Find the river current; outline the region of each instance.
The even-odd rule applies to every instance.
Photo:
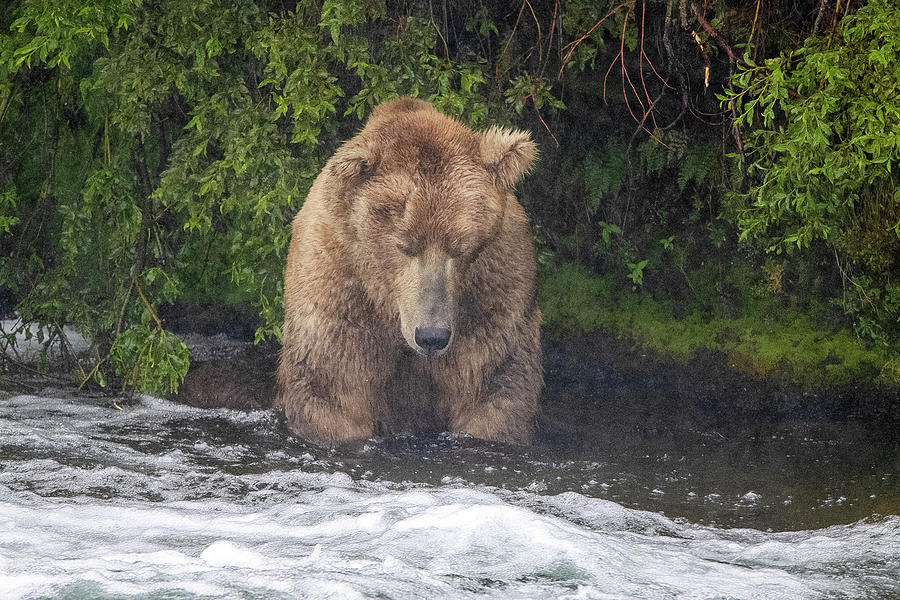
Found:
[[[650,447],[640,453],[590,456],[546,446],[519,450],[447,435],[368,442],[343,450],[321,450],[289,437],[273,411],[201,410],[142,395],[126,404],[49,388],[35,394],[0,396],[0,598],[523,598],[772,599],[900,597],[900,517],[872,512],[880,499],[896,491],[896,473],[866,467],[843,488],[825,489],[804,499],[780,484],[750,479],[714,483],[699,469],[706,437],[696,433],[691,450]],[[829,509],[862,504],[860,512]],[[792,514],[791,503],[808,505]]]

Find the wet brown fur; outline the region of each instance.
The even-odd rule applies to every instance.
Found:
[[[362,131],[338,150],[319,175],[294,223],[286,270],[283,345],[277,377],[276,406],[283,408],[291,431],[316,443],[332,443],[380,434],[448,429],[486,439],[525,444],[531,437],[542,380],[539,334],[540,314],[535,302],[535,265],[527,218],[512,189],[532,164],[537,149],[525,133],[496,128],[476,133],[419,100],[403,98],[378,106]],[[426,356],[415,341],[415,327],[435,325],[453,330],[448,348]]]

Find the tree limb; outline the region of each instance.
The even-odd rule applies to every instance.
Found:
[[[706,19],[699,6],[693,3],[692,4],[696,16],[700,25],[716,43],[719,47],[725,51],[729,58],[729,62],[733,64],[739,61],[730,46],[725,41],[719,33],[709,23]]]

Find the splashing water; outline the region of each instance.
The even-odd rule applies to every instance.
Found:
[[[202,411],[148,397],[120,412],[104,403],[49,390],[40,396],[19,396],[0,401],[0,595],[4,598],[651,598],[785,598],[900,598],[900,518],[893,515],[812,530],[775,533],[745,528],[721,529],[630,508],[607,500],[526,485],[475,485],[452,473],[425,485],[415,471],[442,468],[414,461],[395,482],[376,473],[384,449],[370,442],[351,458],[312,448],[286,436],[273,412]],[[516,460],[501,456],[491,468],[501,471]],[[434,439],[437,450],[468,441]],[[474,454],[487,461],[488,450],[475,449]],[[388,456],[383,463],[412,460]]]

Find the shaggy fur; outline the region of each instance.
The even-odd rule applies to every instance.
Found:
[[[527,218],[512,189],[530,167],[537,152],[527,133],[494,128],[480,134],[441,114],[426,102],[402,97],[377,107],[361,132],[338,150],[317,178],[302,209],[295,218],[286,269],[283,345],[277,377],[276,405],[283,408],[291,431],[321,445],[384,434],[448,429],[485,439],[526,444],[532,433],[542,381],[539,330],[541,316],[535,300],[535,263]],[[417,327],[451,331],[447,347],[437,348],[419,344]]]

